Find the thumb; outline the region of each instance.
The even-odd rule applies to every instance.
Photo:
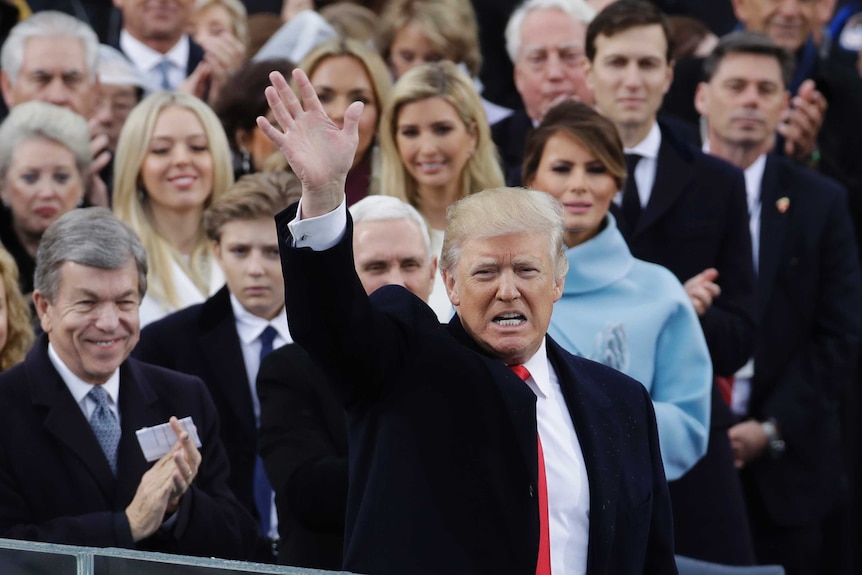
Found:
[[[717,269],[713,268],[707,268],[700,274],[704,280],[712,282],[716,280],[719,274]]]
[[[349,136],[353,138],[358,138],[359,123],[364,106],[363,102],[355,101],[349,105],[344,114],[343,131]]]

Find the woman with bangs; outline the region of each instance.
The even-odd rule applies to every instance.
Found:
[[[224,284],[224,277],[214,259],[211,246],[204,232],[202,222],[204,209],[224,193],[234,181],[228,142],[217,117],[207,105],[195,97],[180,93],[159,92],[148,97],[132,111],[119,137],[115,161],[114,210],[118,217],[130,225],[140,237],[148,255],[148,290],[139,310],[142,327],[170,313],[205,300]]]

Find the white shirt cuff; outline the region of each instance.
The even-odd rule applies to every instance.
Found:
[[[320,216],[308,218],[301,218],[302,204],[300,199],[296,217],[288,223],[288,227],[293,237],[293,247],[300,248],[310,248],[315,251],[324,251],[336,245],[342,238],[347,228],[346,205],[346,197],[335,210]]]

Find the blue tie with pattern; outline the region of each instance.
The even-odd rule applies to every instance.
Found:
[[[117,418],[110,408],[108,401],[109,397],[107,392],[100,386],[95,386],[89,391],[88,396],[95,401],[97,405],[90,417],[89,422],[115,476],[117,475],[117,450],[121,435],[121,429]]]
[[[273,490],[271,484],[266,475],[262,459],[259,455],[256,458],[254,478],[254,493],[255,503],[260,519],[261,534],[266,538],[270,538],[270,530],[272,525],[271,518],[273,495]],[[259,337],[261,344],[260,357],[261,363],[265,356],[273,350],[274,342],[277,332],[270,324],[263,331]]]
[[[158,63],[157,68],[161,74],[161,87],[163,90],[170,91],[173,89],[169,77],[169,72],[172,66],[170,61],[166,60],[163,60]]]

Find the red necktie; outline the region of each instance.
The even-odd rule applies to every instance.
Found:
[[[549,531],[549,519],[547,486],[543,451],[540,437],[537,432],[538,460],[538,482],[540,522],[540,531],[539,550],[536,571],[536,575],[551,575]],[[510,365],[509,368],[525,382],[532,376],[524,365]]]
[[[732,392],[735,381],[735,376],[724,377],[716,375],[715,374],[714,379],[723,399],[728,406],[732,406]]]

